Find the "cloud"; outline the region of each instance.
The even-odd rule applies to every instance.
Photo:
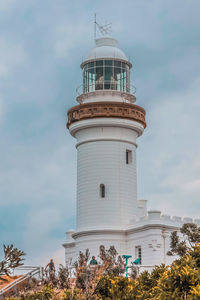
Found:
[[[16,2],[16,0],[1,0],[0,3],[0,11],[3,11],[4,12],[12,8]]]
[[[149,199],[149,207],[157,208],[168,214],[195,216],[199,210],[199,158],[200,148],[198,136],[199,120],[199,95],[200,89],[199,64],[200,60],[199,25],[199,1],[194,1],[193,5],[180,1],[173,3],[173,10],[171,2],[161,1],[126,1],[126,10],[124,10],[124,2],[106,1],[97,2],[88,0],[80,2],[60,0],[59,3],[52,0],[46,5],[45,1],[22,1],[2,0],[0,4],[1,22],[0,32],[0,123],[1,144],[0,151],[1,160],[0,177],[0,204],[2,213],[0,222],[5,232],[0,236],[14,242],[27,252],[27,260],[31,263],[45,263],[54,256],[61,260],[65,250],[61,247],[66,229],[74,227],[76,196],[76,156],[75,141],[66,130],[66,109],[75,104],[75,88],[83,81],[80,66],[81,58],[85,57],[93,46],[93,14],[96,10],[100,25],[106,19],[114,25],[112,35],[119,40],[119,45],[132,60],[133,64],[132,79],[137,88],[137,104],[143,106],[147,112],[147,127],[143,136],[138,139],[137,161],[138,173],[139,198]],[[6,219],[13,215],[17,217],[10,226]],[[2,207],[7,203],[10,213]],[[12,227],[20,228],[12,233]]]
[[[68,24],[63,24],[58,26],[56,30],[55,43],[55,52],[58,58],[66,58],[74,48],[78,48],[82,41],[85,44],[84,39],[87,34],[88,29],[87,27],[80,24],[81,25],[73,26],[72,24],[66,23]]]
[[[5,115],[5,106],[4,102],[3,97],[2,98],[0,94],[0,125],[1,125],[4,119]]]
[[[4,77],[9,75],[18,67],[26,61],[27,55],[22,45],[8,41],[2,38],[0,40],[0,77]]]
[[[199,77],[189,86],[181,91],[177,91],[163,96],[160,101],[156,100],[149,112],[149,117],[146,137],[144,132],[142,145],[138,148],[140,165],[145,171],[140,179],[139,185],[140,189],[140,198],[145,198],[141,194],[145,189],[144,196],[150,200],[148,204],[150,208],[158,208],[162,209],[164,213],[198,217],[199,197],[199,177],[200,159],[199,155],[200,149],[200,140],[195,136],[199,134],[196,128],[200,128],[200,120],[195,113],[200,109],[199,97],[200,89],[200,79]],[[141,186],[143,187],[141,192]]]
[[[198,191],[199,193],[200,189],[200,179],[196,179],[196,180],[186,183],[183,188],[188,192],[188,191],[191,192]]]

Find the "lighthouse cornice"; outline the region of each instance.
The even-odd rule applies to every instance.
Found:
[[[140,123],[129,119],[115,118],[109,117],[111,118],[92,118],[78,121],[71,124],[69,128],[71,135],[77,138],[76,133],[83,130],[87,129],[104,128],[118,128],[118,129],[114,134],[112,130],[107,133],[105,137],[102,136],[98,134],[94,131],[93,135],[92,136],[90,135],[86,137],[81,135],[77,142],[76,147],[84,143],[94,141],[98,142],[99,141],[119,141],[129,143],[137,147],[136,138],[142,135],[144,130],[144,126]],[[120,128],[125,130],[124,134],[123,135],[119,134],[119,130]],[[131,130],[132,133],[130,138],[129,134],[128,136],[127,136],[126,130]],[[105,131],[104,134],[105,136]]]
[[[83,69],[86,64],[92,62],[94,62],[98,60],[112,60],[122,62],[127,64],[127,66],[128,64],[131,70],[132,66],[131,62],[130,62],[127,60],[121,58],[113,57],[100,57],[102,58],[98,57],[98,58],[96,57],[92,59],[88,59],[81,63],[80,67]]]
[[[121,102],[125,101],[129,103],[134,103],[136,100],[135,93],[136,89],[135,86],[131,85],[130,84],[130,88],[129,92],[113,90],[96,90],[85,93],[79,94],[79,90],[82,89],[82,85],[80,85],[76,90],[76,91],[78,95],[76,99],[80,104],[92,102],[98,102],[102,101],[100,99],[104,98],[105,99],[104,102],[107,102],[106,100],[108,99],[108,102],[117,102]]]
[[[144,128],[146,127],[145,114],[145,110],[141,107],[134,104],[130,104],[121,102],[96,102],[92,103],[86,103],[75,106],[68,110],[68,117],[67,128],[68,128],[74,123],[83,120],[98,118],[110,118],[127,119],[140,123]]]

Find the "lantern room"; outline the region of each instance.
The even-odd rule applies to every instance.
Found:
[[[114,90],[123,92],[130,93],[130,70],[132,66],[130,62],[127,59],[125,54],[117,46],[117,40],[113,38],[109,37],[103,37],[95,40],[96,47],[91,50],[86,61],[82,63],[81,67],[83,70],[83,93],[92,92],[98,90]]]
[[[135,102],[135,87],[130,84],[130,72],[132,65],[128,60],[126,56],[122,50],[117,47],[118,41],[111,37],[105,36],[95,40],[95,46],[90,52],[87,58],[81,65],[83,72],[83,82],[81,86],[81,92],[79,87],[77,90],[78,92],[77,102],[84,102],[89,101],[89,97],[93,97],[91,101],[95,101],[93,96],[95,92],[97,97],[99,92],[103,91],[104,95],[110,93],[110,92],[115,93],[115,98],[109,100],[112,101],[122,101]],[[108,99],[104,98],[105,102]]]

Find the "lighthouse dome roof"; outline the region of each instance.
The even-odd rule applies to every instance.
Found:
[[[88,56],[87,60],[103,58],[115,58],[125,60],[127,61],[128,60],[126,56],[122,50],[117,47],[118,42],[117,40],[113,38],[108,36],[104,36],[95,40],[95,45],[97,46],[93,48],[90,52]]]

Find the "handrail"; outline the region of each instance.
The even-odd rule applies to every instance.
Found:
[[[15,280],[1,289],[0,290],[0,296],[2,296],[2,295],[10,290],[16,286],[20,283],[24,281],[29,278],[31,278],[36,275],[41,273],[41,267],[30,267],[31,268],[33,269],[24,275],[20,277],[19,277]],[[28,269],[29,267],[25,267],[25,266],[21,268],[19,269]]]
[[[85,86],[85,90],[84,88],[84,84],[79,85],[76,89],[76,93],[77,97],[83,94],[84,94],[96,91],[116,91],[124,93],[126,93],[134,95],[136,92],[136,87],[132,84],[128,84],[124,85],[120,82],[119,84],[118,82],[113,80],[114,81],[96,81],[90,84]],[[108,86],[109,84],[111,88],[107,89],[105,87],[106,83]]]
[[[35,266],[22,266],[18,267],[13,270],[13,275],[15,271],[26,270],[35,270],[41,267]]]

